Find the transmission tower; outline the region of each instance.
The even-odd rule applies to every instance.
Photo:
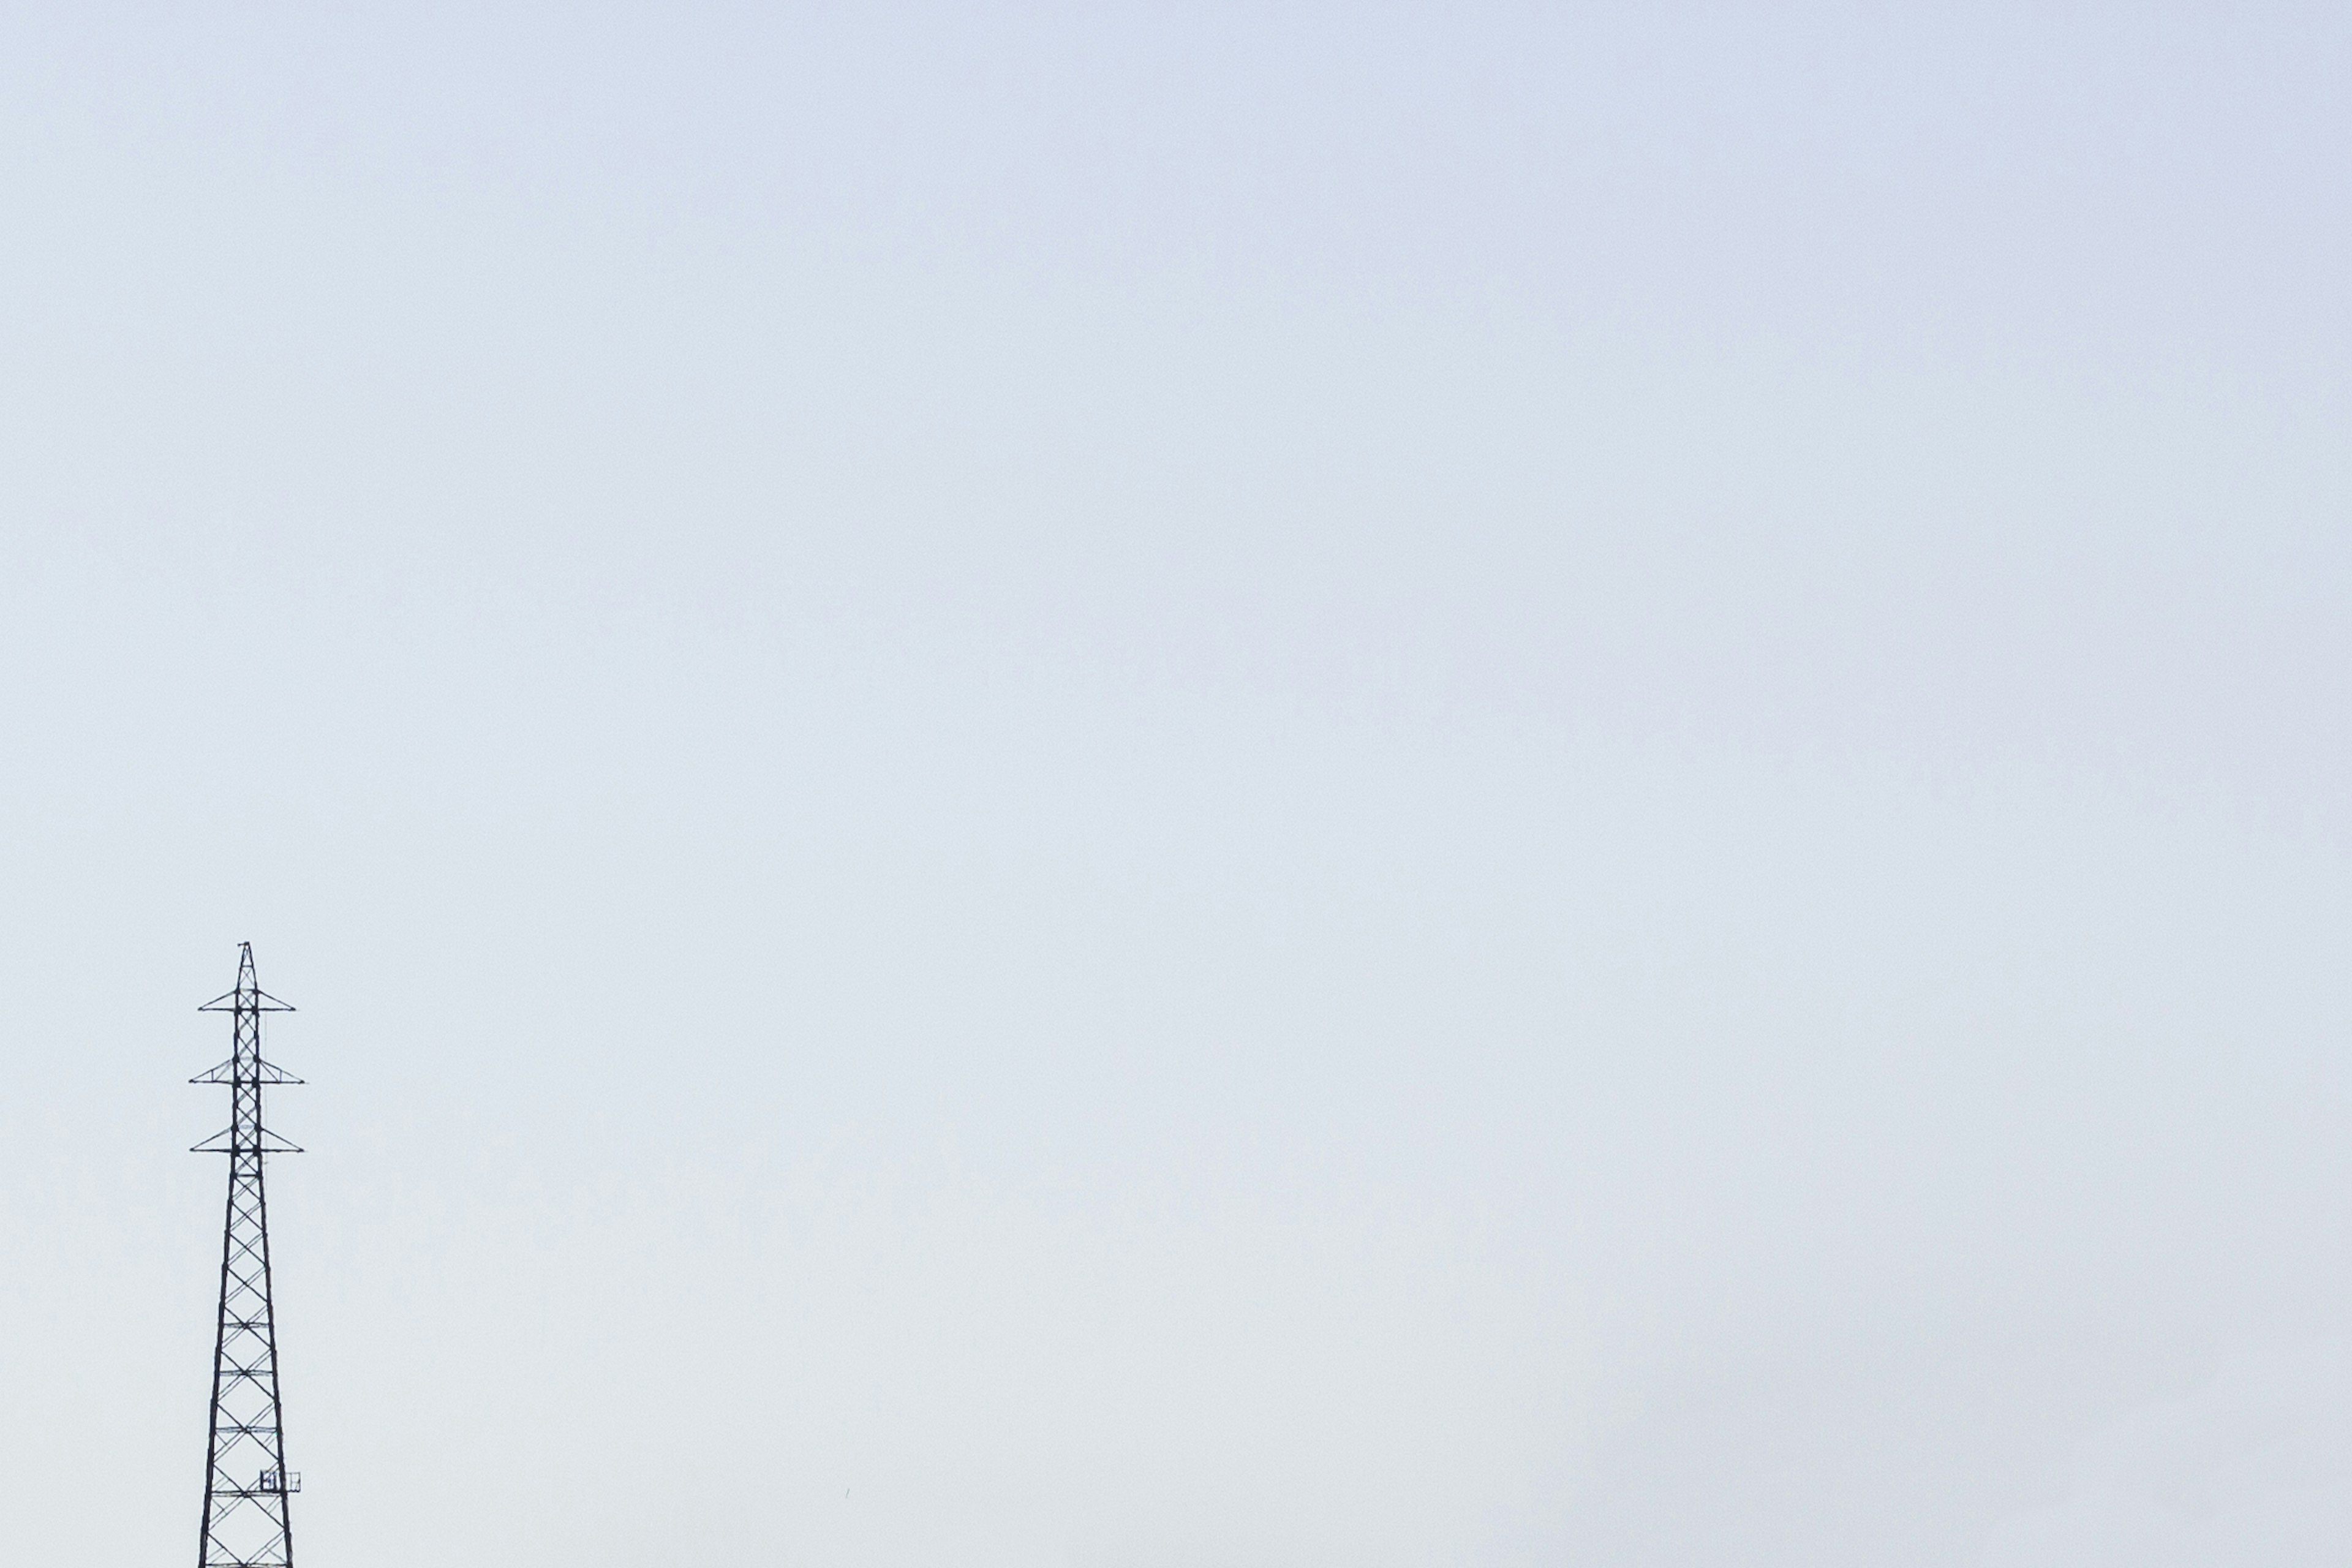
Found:
[[[268,1131],[263,1120],[263,1087],[301,1082],[262,1058],[261,1015],[294,1010],[257,986],[250,943],[241,944],[236,987],[199,1010],[233,1015],[233,1048],[230,1058],[190,1081],[230,1088],[232,1111],[229,1128],[195,1147],[197,1152],[226,1153],[230,1160],[198,1568],[293,1568],[293,1549],[288,1500],[299,1488],[299,1477],[286,1468],[264,1178],[266,1155],[301,1151]]]

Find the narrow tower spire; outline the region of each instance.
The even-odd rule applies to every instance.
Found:
[[[233,1014],[233,1045],[230,1058],[190,1081],[229,1087],[233,1112],[228,1129],[195,1147],[197,1152],[226,1153],[230,1163],[198,1568],[292,1568],[293,1553],[289,1502],[300,1479],[286,1468],[264,1184],[265,1156],[300,1151],[268,1131],[263,1120],[262,1088],[302,1081],[268,1063],[261,1055],[261,1014],[294,1010],[258,988],[250,943],[242,943],[236,988],[199,1010]]]

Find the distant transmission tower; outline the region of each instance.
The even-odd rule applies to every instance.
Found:
[[[198,1152],[226,1153],[230,1163],[198,1568],[291,1568],[294,1554],[288,1502],[300,1478],[286,1469],[264,1182],[265,1157],[271,1153],[301,1152],[268,1132],[263,1120],[262,1088],[302,1081],[268,1063],[261,1055],[261,1015],[294,1009],[258,989],[250,944],[241,944],[236,986],[200,1010],[233,1014],[233,1047],[230,1058],[190,1081],[230,1087],[233,1112],[228,1129],[195,1147]]]

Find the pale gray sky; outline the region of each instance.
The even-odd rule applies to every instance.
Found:
[[[9,993],[1,1452],[17,1559],[170,1562],[195,1531],[221,1170],[179,1151],[214,1130],[221,1024],[194,1015],[253,940],[292,1069],[274,1208],[298,1531],[312,1566],[1591,1564],[1598,1568],[2333,1568],[2352,1541],[2352,911],[2347,597],[2352,596],[2352,6],[1376,6],[125,5],[0,6],[0,984]]]

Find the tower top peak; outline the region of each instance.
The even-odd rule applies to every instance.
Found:
[[[236,983],[233,990],[201,1005],[198,1010],[211,1012],[291,1012],[297,1010],[294,1006],[260,990],[250,942],[239,942],[239,961]]]

